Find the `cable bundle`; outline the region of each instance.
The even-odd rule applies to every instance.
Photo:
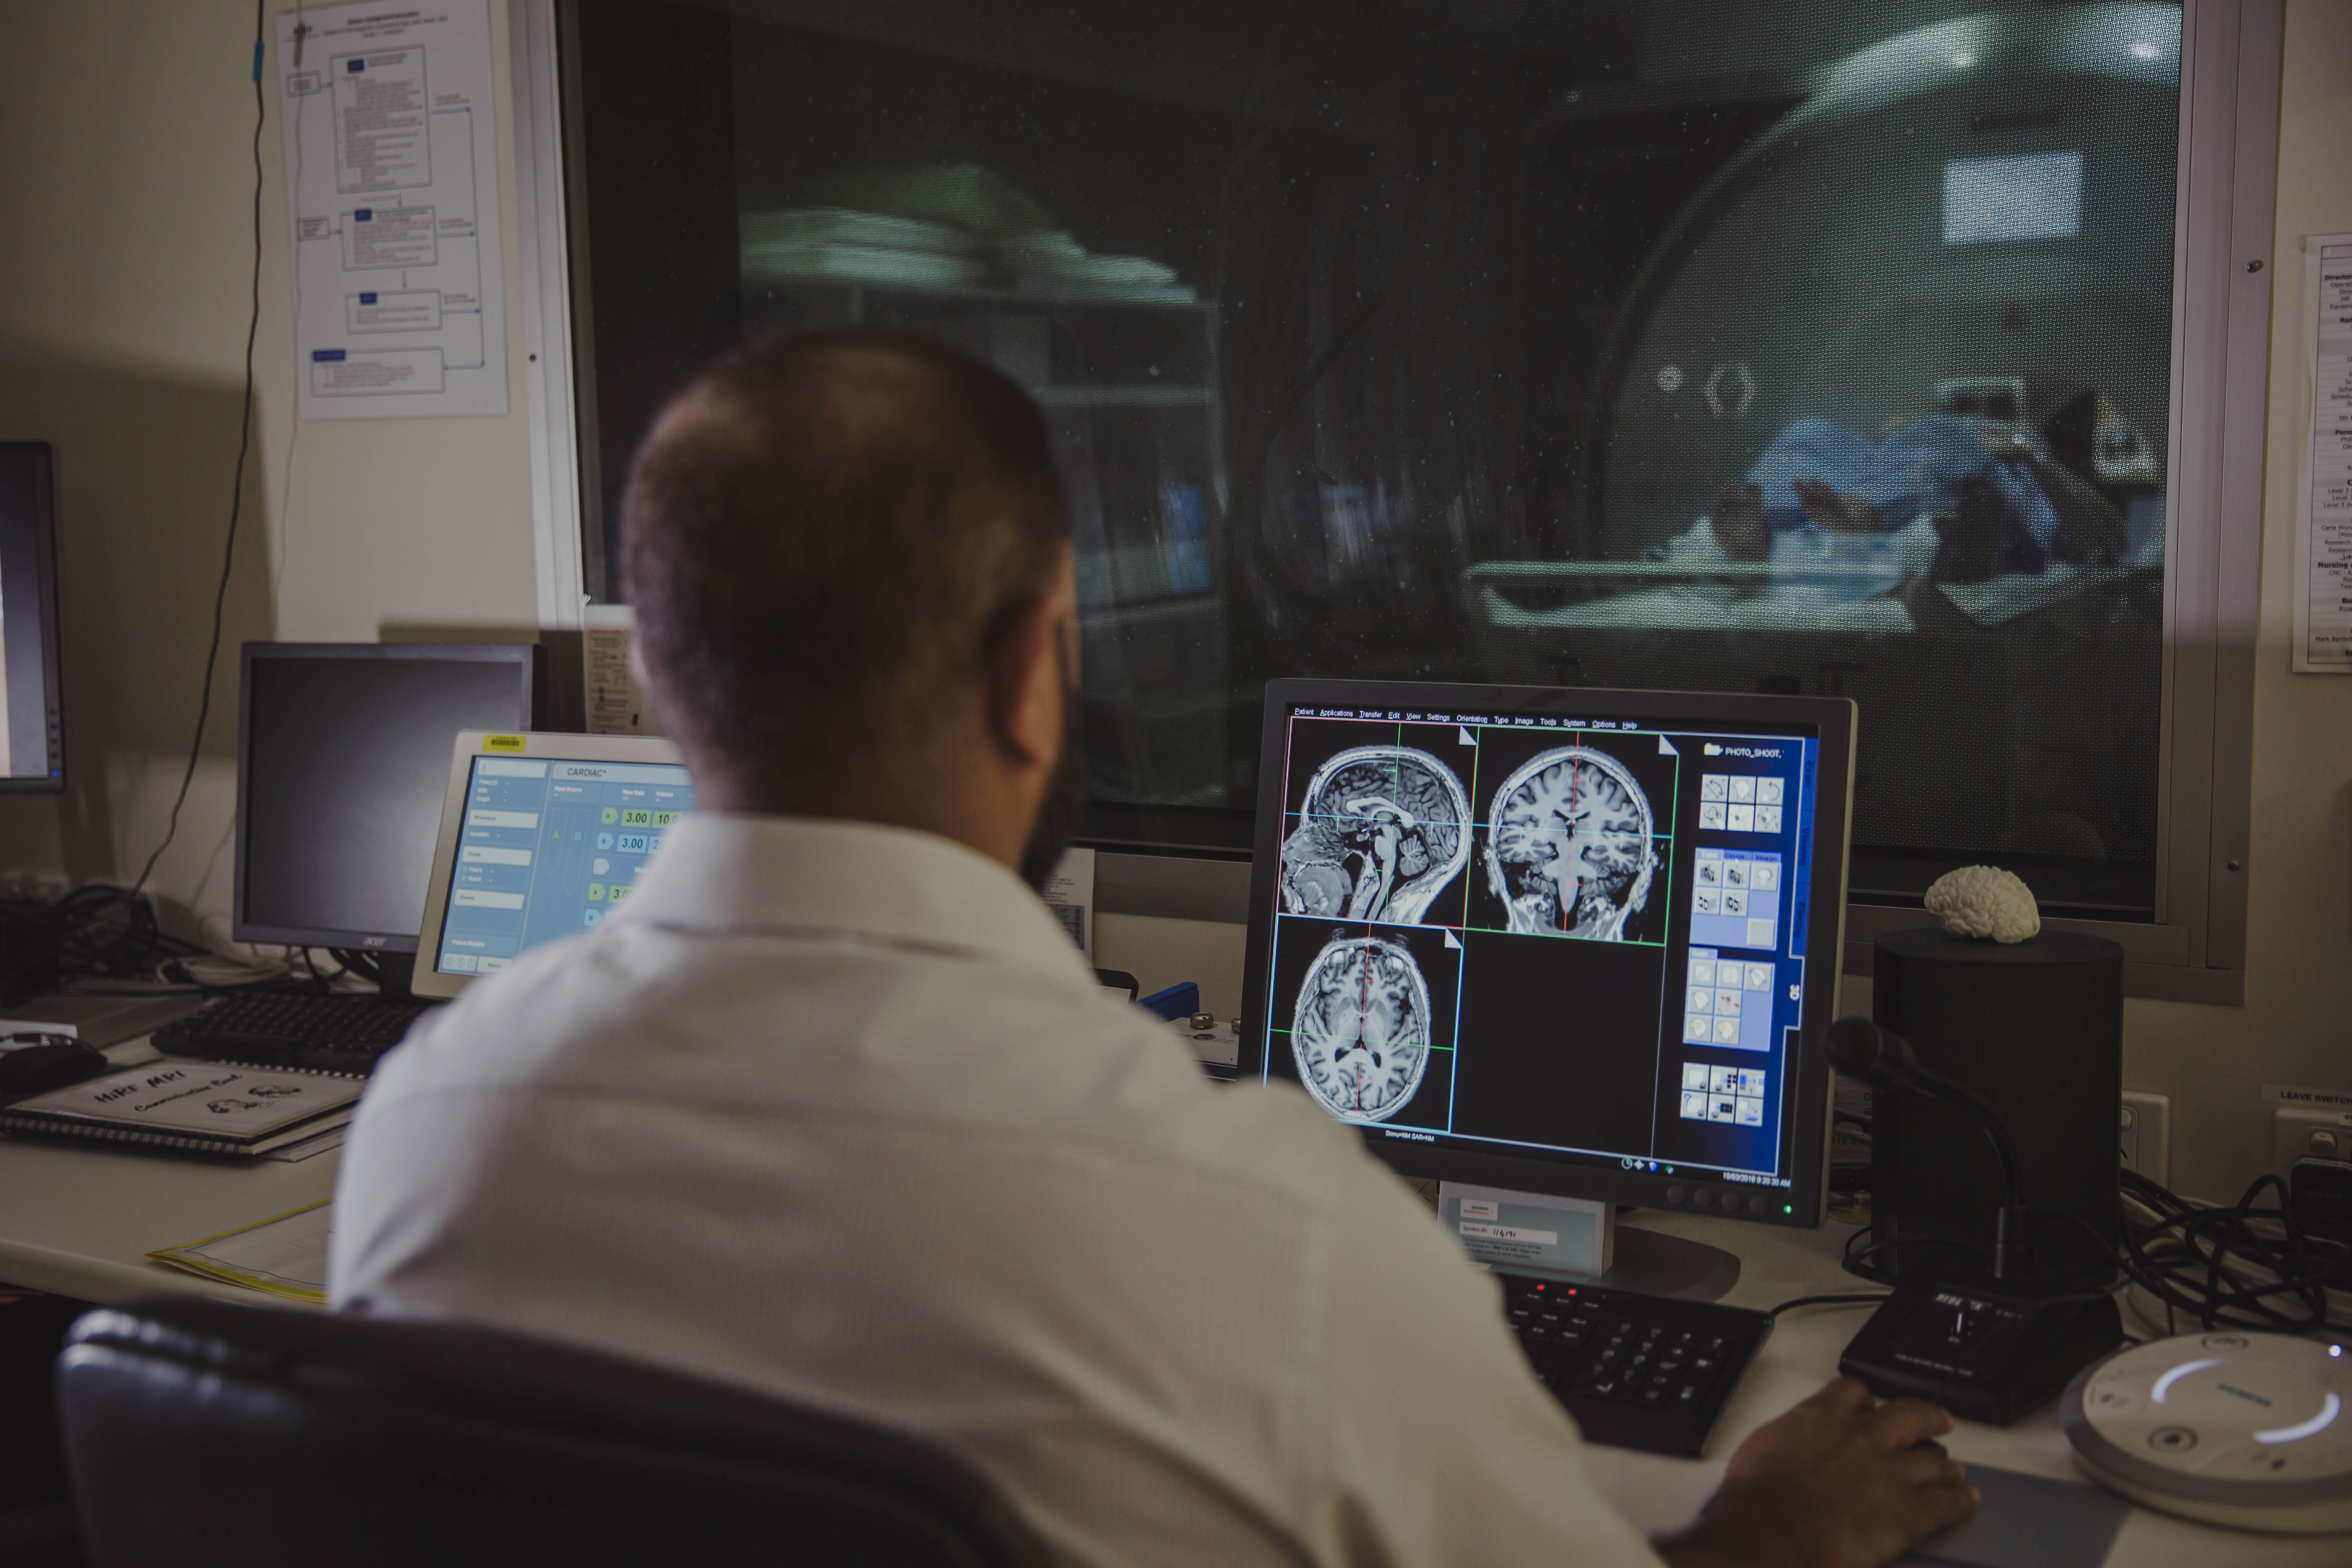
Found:
[[[2064,1282],[2075,1288],[2104,1290],[2127,1285],[2161,1305],[2166,1332],[2174,1332],[2183,1313],[2204,1330],[2229,1328],[2280,1332],[2352,1331],[2352,1310],[2330,1299],[2330,1290],[2352,1291],[2352,1245],[2305,1231],[2286,1207],[2286,1185],[2273,1173],[2252,1183],[2235,1206],[2206,1206],[2188,1201],[2135,1172],[2123,1172],[2122,1247],[2104,1277]],[[1876,1283],[1895,1284],[1896,1279],[1874,1259],[1904,1248],[1936,1248],[1956,1264],[1965,1259],[1989,1270],[1990,1260],[1980,1247],[1956,1239],[1921,1236],[1870,1243],[1865,1228],[1849,1237],[1843,1263],[1846,1271]],[[2044,1215],[2097,1236],[2077,1215]],[[2277,1201],[2267,1205],[2259,1201],[2273,1188]]]
[[[2294,1333],[2352,1331],[2352,1316],[2332,1310],[2329,1289],[2352,1289],[2352,1246],[2305,1232],[2287,1207],[2287,1188],[2276,1174],[2264,1174],[2252,1183],[2233,1207],[2198,1207],[2137,1173],[2124,1172],[2124,1252],[2118,1264],[2133,1286],[2163,1304],[2168,1330],[2178,1313],[2188,1313],[2204,1329],[2234,1328]],[[2259,1203],[2266,1189],[2276,1189],[2275,1204]]]

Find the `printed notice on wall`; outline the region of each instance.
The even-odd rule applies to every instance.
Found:
[[[583,673],[587,729],[590,733],[658,736],[663,732],[648,708],[644,691],[637,682],[630,656],[635,634],[634,613],[628,605],[591,605],[584,606],[583,644]]]
[[[2352,235],[2308,237],[2305,240],[2305,337],[2312,382],[2310,444],[2299,481],[2294,616],[2294,669],[2299,672],[2352,673]]]
[[[300,415],[312,418],[503,414],[508,408],[499,240],[495,124],[488,0],[438,0],[418,6],[363,5],[281,14],[277,20],[276,79],[281,111],[293,247]]]
[[[1089,962],[1093,962],[1096,864],[1096,851],[1091,848],[1073,848],[1066,851],[1040,892],[1044,901]]]

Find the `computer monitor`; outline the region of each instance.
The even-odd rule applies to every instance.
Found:
[[[47,442],[0,442],[0,792],[54,793],[64,788],[65,768],[61,712],[53,454]]]
[[[592,928],[626,900],[669,826],[694,807],[694,788],[677,751],[668,741],[645,737],[466,732],[448,756],[424,924],[425,959],[417,964],[413,985],[419,995],[453,998],[472,980],[507,968],[524,953],[550,941]]]
[[[1370,1149],[1403,1174],[1594,1201],[1706,1210],[1769,1223],[1817,1226],[1824,1211],[1830,1081],[1820,1042],[1836,1005],[1855,713],[1849,700],[1357,681],[1282,680],[1267,686],[1240,1074],[1297,1082],[1332,1116],[1360,1127]]]
[[[415,952],[450,746],[458,731],[472,729],[527,730],[534,718],[540,650],[532,646],[255,643],[242,647],[234,934],[240,941],[313,945],[388,955],[381,966],[387,993],[405,991],[408,965],[400,956]]]

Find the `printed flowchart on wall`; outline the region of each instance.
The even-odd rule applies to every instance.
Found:
[[[310,418],[504,414],[508,406],[498,222],[499,207],[488,0],[444,0],[418,7],[365,4],[279,15],[277,58],[292,239],[300,414]]]

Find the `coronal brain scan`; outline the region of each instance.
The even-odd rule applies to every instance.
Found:
[[[1484,858],[1491,889],[1507,907],[1509,931],[1622,942],[1629,916],[1643,909],[1656,862],[1652,806],[1631,771],[1614,756],[1588,747],[1575,746],[1543,752],[1510,773],[1494,797]]]
[[[1312,776],[1303,806],[1304,821],[1283,846],[1280,892],[1286,912],[1395,923],[1419,923],[1437,894],[1466,866],[1469,855],[1469,801],[1461,779],[1427,752],[1394,744],[1351,748],[1330,758]]]
[[[1429,989],[1419,966],[1404,946],[1374,937],[1336,935],[1311,964],[1298,994],[1291,1039],[1301,1082],[1332,1115],[1353,1121],[1384,1121],[1410,1101],[1422,1083],[1430,1055],[1432,1014]]]

